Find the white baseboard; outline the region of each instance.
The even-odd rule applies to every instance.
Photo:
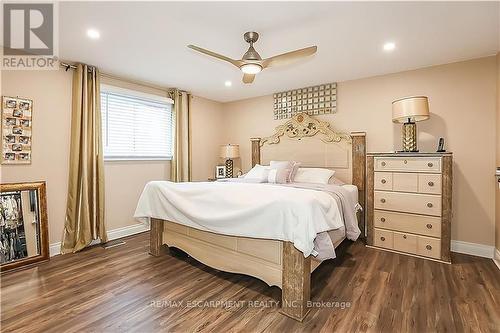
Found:
[[[495,247],[481,244],[465,242],[464,241],[452,240],[451,243],[451,251],[454,252],[471,255],[488,258],[493,259],[494,255]]]
[[[500,249],[496,248],[495,250],[495,254],[493,260],[495,264],[496,264],[499,269],[500,269]]]
[[[454,252],[471,255],[493,259],[496,264],[500,269],[500,251],[493,246],[490,246],[481,244],[452,240],[451,243],[451,251]],[[143,232],[148,231],[149,227],[141,223],[132,225],[107,231],[108,240],[113,240],[129,236]],[[49,251],[51,257],[60,254],[61,241],[56,243],[50,244]],[[99,240],[94,240],[91,245],[99,244]]]
[[[141,223],[132,225],[107,231],[108,241],[109,241],[129,236],[144,232],[149,230],[149,226],[145,226],[144,224]],[[49,252],[51,257],[60,254],[61,242],[56,242],[58,243],[53,243],[49,245]],[[90,246],[95,245],[100,243],[100,240],[95,240],[91,242]]]

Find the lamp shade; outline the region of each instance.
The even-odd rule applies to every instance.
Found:
[[[222,145],[220,148],[220,157],[223,158],[228,159],[232,159],[240,157],[239,146],[240,145],[235,145],[229,144],[227,145]]]
[[[428,98],[425,96],[415,96],[411,97],[407,97],[396,100],[392,102],[392,116],[393,122],[398,123],[403,123],[408,121],[412,122],[416,122],[428,119],[430,117],[429,110]]]

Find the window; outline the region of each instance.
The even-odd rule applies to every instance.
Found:
[[[109,86],[101,85],[101,107],[103,138],[104,158],[108,160],[158,160],[172,159],[173,127],[172,100],[162,97]]]

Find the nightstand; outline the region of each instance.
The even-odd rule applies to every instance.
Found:
[[[368,246],[414,256],[450,263],[452,185],[452,153],[367,153],[367,212]]]

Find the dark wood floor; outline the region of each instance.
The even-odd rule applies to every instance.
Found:
[[[77,254],[54,257],[51,261],[36,268],[4,274],[1,278],[1,332],[144,332],[165,331],[188,332],[198,331],[291,332],[299,331],[322,332],[415,332],[444,331],[455,332],[478,331],[487,332],[500,331],[500,272],[491,260],[463,255],[453,255],[453,265],[448,265],[366,248],[360,242],[347,244],[340,249],[340,258],[324,263],[312,275],[312,301],[330,301],[333,307],[315,307],[302,324],[280,314],[276,302],[280,300],[280,290],[275,287],[271,288],[259,280],[242,275],[225,273],[211,269],[180,253],[170,254],[167,249],[162,257],[148,256],[148,234],[142,234],[125,239],[128,244],[106,250],[100,247],[91,248]],[[197,307],[204,301],[227,302],[215,308]]]

